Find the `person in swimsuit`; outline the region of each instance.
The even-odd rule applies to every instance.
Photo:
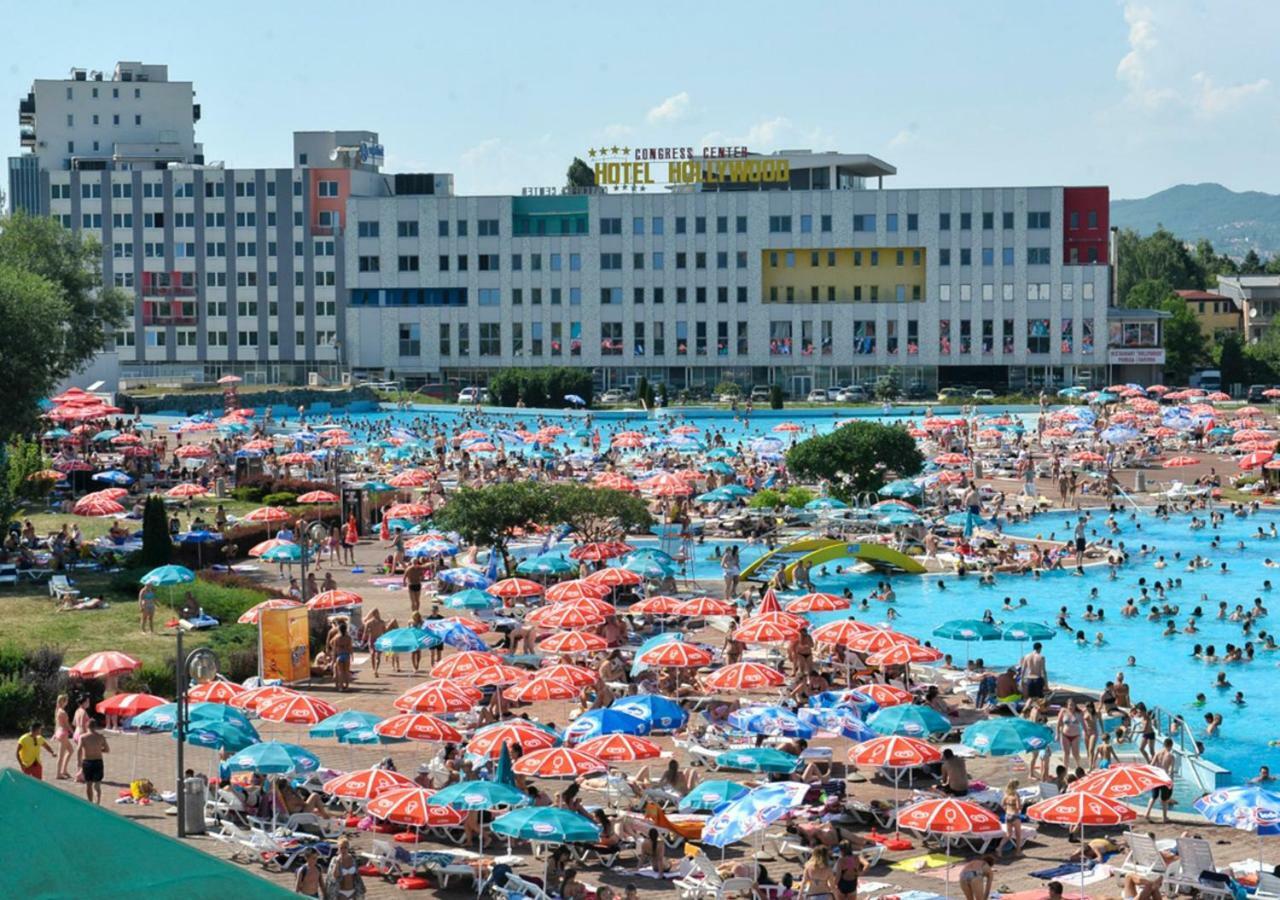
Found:
[[[386,622],[381,618],[380,609],[374,608],[365,617],[363,621],[363,631],[370,653],[370,662],[374,677],[378,678],[382,653],[375,648],[375,641],[388,630]]]
[[[57,780],[67,780],[71,778],[69,766],[75,755],[75,748],[71,740],[72,731],[70,719],[67,709],[69,702],[68,694],[60,694],[56,700],[55,709],[55,729],[53,737],[59,746],[56,775]]]
[[[1074,757],[1076,767],[1082,765],[1080,746],[1081,737],[1083,733],[1083,719],[1074,699],[1069,699],[1057,718],[1057,737],[1063,752],[1063,762],[1070,770]]]
[[[101,783],[104,777],[104,756],[110,749],[104,736],[98,733],[96,720],[89,718],[87,724],[88,732],[79,739],[78,757],[85,786],[87,799],[92,803],[101,804]]]
[[[415,612],[419,611],[421,593],[424,575],[426,571],[425,567],[415,558],[409,562],[404,571],[402,580],[408,591],[411,611]]]
[[[965,900],[988,900],[990,895],[993,882],[993,865],[995,861],[995,856],[989,853],[967,863],[959,871],[959,883]]]
[[[1023,837],[1021,816],[1022,812],[1022,802],[1018,793],[1019,781],[1015,779],[1008,782],[1001,800],[1001,805],[1005,815],[1005,831],[1007,839],[1013,846],[1014,855],[1020,855],[1022,851]]]
[[[358,861],[352,853],[349,838],[343,837],[337,841],[337,850],[330,862],[327,872],[324,895],[335,900],[359,900],[365,896],[365,886],[359,871]]]
[[[836,882],[837,900],[856,900],[859,876],[866,868],[865,862],[859,854],[854,850],[850,841],[846,840],[840,842],[840,856],[836,866]]]
[[[351,678],[351,660],[353,648],[353,644],[349,635],[346,622],[340,621],[337,625],[337,632],[331,640],[331,655],[333,659],[333,669],[335,688],[343,693],[349,689]]]
[[[156,595],[154,587],[149,584],[144,584],[139,592],[138,599],[140,622],[140,630],[144,633],[150,632],[154,634],[154,617],[156,601]]]
[[[826,846],[819,845],[812,849],[810,858],[804,867],[800,890],[800,896],[806,900],[834,900],[837,889],[835,872],[830,865],[829,851]]]

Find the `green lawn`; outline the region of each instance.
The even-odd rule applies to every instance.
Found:
[[[43,535],[58,531],[65,524],[77,523],[87,540],[93,540],[106,534],[115,520],[108,517],[84,517],[56,512],[36,511],[28,509],[15,514],[15,519],[20,522],[31,520],[38,534]],[[240,517],[263,504],[235,500],[228,497],[221,500],[211,497],[194,500],[190,509],[177,509],[184,531],[196,515],[202,515],[212,528],[217,507],[220,502],[229,516]],[[125,527],[135,530],[141,527],[141,521],[128,520]]]

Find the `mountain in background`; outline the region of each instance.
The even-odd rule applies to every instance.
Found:
[[[1218,183],[1180,184],[1142,199],[1116,200],[1110,203],[1111,225],[1132,229],[1146,236],[1162,226],[1190,245],[1203,238],[1207,238],[1218,252],[1240,260],[1252,248],[1265,258],[1280,253],[1280,196],[1255,191],[1235,192]]]

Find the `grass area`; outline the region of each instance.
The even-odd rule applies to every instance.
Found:
[[[108,517],[85,517],[44,510],[25,509],[14,516],[17,521],[31,520],[38,534],[43,535],[58,531],[65,524],[77,523],[87,540],[94,540],[105,535],[115,520]],[[240,518],[263,504],[237,500],[227,497],[220,500],[216,498],[203,498],[193,501],[190,509],[177,508],[182,526],[185,531],[197,515],[202,516],[212,529],[217,507],[220,503],[229,516]],[[126,527],[136,529],[141,527],[141,520],[126,520]]]

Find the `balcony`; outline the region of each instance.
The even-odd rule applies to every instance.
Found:
[[[37,140],[36,133],[34,127],[23,126],[20,130],[20,143],[23,148],[34,148]]]
[[[175,302],[164,300],[143,300],[143,325],[167,325],[192,326],[199,323],[199,317],[197,305],[193,302]]]
[[[19,101],[19,125],[34,125],[36,109],[34,95],[29,93],[27,97]]]

